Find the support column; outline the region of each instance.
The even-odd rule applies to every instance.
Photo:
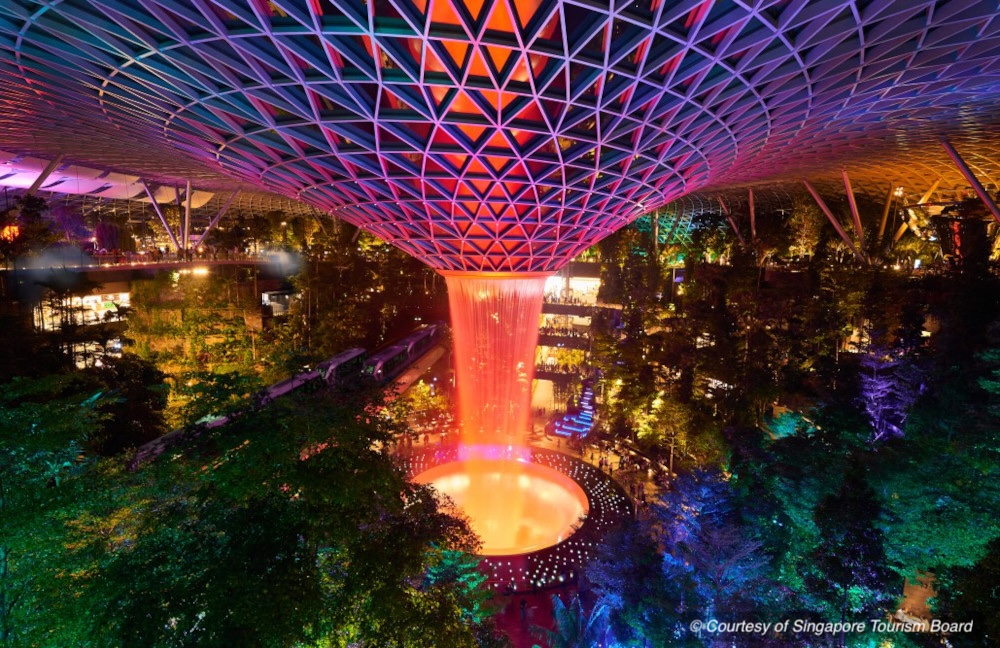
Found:
[[[890,185],[885,202],[877,237],[877,245],[881,246],[887,224],[888,217],[893,200],[895,187],[893,182]]]
[[[856,234],[858,236],[860,249],[864,249],[864,234],[854,194],[846,169],[842,169],[842,173],[850,209]]]
[[[897,230],[894,235],[892,243],[894,244],[898,242],[905,233],[909,227],[907,222],[903,222]]]
[[[745,245],[745,241],[740,232],[735,221],[731,215],[721,196],[719,196],[718,201],[722,210],[741,245]]]
[[[755,215],[755,210],[754,195],[752,187],[748,188],[749,212],[750,220],[751,238],[752,242],[756,240]]]
[[[184,211],[183,232],[183,243],[186,251],[189,247],[190,243],[190,223],[192,199],[192,192],[190,179],[186,183],[185,194],[186,192],[186,202]]]
[[[310,206],[310,212],[322,232],[326,236],[328,236],[328,232],[324,223],[322,219],[316,209]]]
[[[928,202],[932,197],[934,192],[942,181],[942,178],[938,177],[934,182],[925,194],[919,199],[917,204],[921,205]]]
[[[834,216],[824,201],[808,181],[803,178],[803,183],[818,205],[835,229],[841,238],[854,254],[858,260],[867,265],[867,260],[854,244],[841,225]]]
[[[175,251],[180,252],[180,246],[175,235],[172,231],[154,195],[145,180],[140,178],[139,181],[145,191],[151,202],[154,210],[175,248]]]
[[[210,222],[208,226],[197,240],[194,247],[197,248],[201,246],[204,240],[210,231],[216,227],[231,205],[240,191],[236,190],[230,196]]]
[[[64,157],[64,154],[60,154],[49,163],[28,189],[25,194],[26,197],[34,195],[45,181],[60,165]]]
[[[978,179],[968,166],[964,160],[946,138],[942,138],[941,143],[944,148],[960,171],[972,187],[997,222],[1000,223],[1000,210]]]
[[[174,185],[175,203],[177,208],[180,221],[179,226],[179,236],[180,246],[179,251],[182,253],[187,251],[187,242],[185,239],[185,225],[184,204],[182,199],[180,187]]]
[[[652,228],[652,234],[653,256],[657,261],[659,258],[659,211],[657,210],[651,214]]]

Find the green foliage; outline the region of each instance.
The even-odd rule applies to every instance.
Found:
[[[233,425],[214,430],[134,474],[123,470],[121,458],[89,459],[84,450],[100,441],[90,433],[119,414],[120,399],[148,369],[134,360],[108,370],[12,381],[0,395],[0,634],[0,645],[183,646],[284,645],[476,646],[479,641],[502,645],[491,618],[494,608],[473,557],[477,542],[464,523],[441,512],[430,489],[409,484],[382,448],[399,431],[383,420],[358,418],[367,401],[342,402],[319,396],[307,401],[283,399]],[[109,391],[82,391],[103,383]]]
[[[994,382],[1000,373],[1000,329],[993,327],[988,332],[989,345],[975,356],[968,367],[946,369],[937,377],[935,390],[919,402],[908,425],[906,438],[886,449],[887,456],[873,475],[872,482],[886,497],[887,549],[900,573],[907,576],[919,571],[972,566],[983,556],[989,542],[1000,536],[1000,524],[995,511],[1000,510],[1000,467],[996,460],[996,448],[1000,440],[1000,395]]]
[[[229,414],[246,407],[251,396],[262,387],[261,381],[254,375],[249,375],[236,371],[221,373],[197,371],[179,374],[177,384],[172,394],[174,400],[173,407],[178,413],[178,425],[187,426]]]
[[[952,622],[973,622],[972,633],[955,633],[949,639],[952,645],[962,648],[984,647],[994,645],[996,637],[1000,636],[1000,615],[996,614],[1000,606],[1000,589],[997,585],[1000,574],[1000,538],[993,540],[980,560],[975,565],[950,568],[942,571],[938,578],[937,587],[940,593],[933,603],[934,616]]]
[[[794,257],[805,257],[813,254],[820,238],[820,233],[826,224],[825,219],[818,206],[812,198],[807,196],[799,196],[794,201],[788,229],[793,233],[788,252]]]
[[[687,257],[690,260],[703,260],[710,263],[728,257],[737,241],[725,216],[720,213],[703,213],[695,216],[692,221],[691,248]]]
[[[100,407],[103,418],[102,425],[91,433],[91,444],[99,454],[107,456],[115,455],[127,448],[133,448],[161,436],[166,430],[164,411],[167,405],[170,389],[165,380],[166,376],[151,363],[127,352],[120,357],[105,356],[100,367],[92,367],[87,370],[107,391]]]
[[[314,359],[326,358],[354,346],[373,348],[385,342],[387,338],[408,333],[416,321],[442,317],[446,304],[443,279],[425,265],[388,244],[348,226],[337,226],[324,233],[316,232],[303,270],[291,280],[304,297],[300,319],[293,328],[307,354]]]
[[[149,469],[151,482],[140,487],[147,502],[136,514],[137,531],[127,544],[110,548],[86,545],[96,564],[85,590],[99,611],[93,631],[110,645],[304,645],[347,646],[359,642],[382,646],[430,646],[440,637],[455,646],[474,645],[474,629],[488,614],[480,579],[454,551],[475,549],[475,543],[465,525],[439,511],[430,490],[408,484],[381,447],[394,431],[378,418],[366,423],[352,412],[363,410],[363,403],[340,403],[315,395],[307,407],[297,399],[282,399],[233,425],[206,433],[179,458],[162,460]],[[77,541],[85,546],[89,536],[84,534]]]
[[[550,629],[537,626],[532,627],[532,633],[537,637],[545,640],[549,648],[590,648],[594,646],[604,645],[609,635],[608,608],[599,602],[588,614],[585,610],[579,596],[574,596],[567,606],[557,594],[552,596],[554,627]]]
[[[0,230],[10,227],[6,236],[0,236],[0,258],[8,265],[15,259],[43,249],[58,240],[58,233],[52,229],[52,224],[43,216],[47,209],[47,204],[45,200],[36,196],[26,196],[21,198],[13,208],[0,212]]]
[[[411,413],[413,420],[420,424],[428,424],[439,416],[450,412],[450,404],[443,391],[436,388],[432,389],[431,385],[421,380],[410,387],[399,400],[404,401],[406,411]]]
[[[877,526],[880,506],[874,492],[866,485],[858,472],[852,471],[845,479],[839,491],[822,499],[815,510],[815,519],[819,533],[819,543],[812,553],[813,565],[806,578],[813,581],[813,588],[829,608],[827,619],[849,621],[865,621],[874,618],[895,600],[899,581],[893,578],[887,564],[883,543],[884,534]]]
[[[488,588],[484,586],[486,579],[485,573],[479,570],[480,559],[466,552],[432,546],[429,555],[429,563],[425,572],[423,587],[427,589],[438,587],[452,588],[460,605],[462,619],[475,624],[481,624],[498,611]]]
[[[89,464],[82,454],[91,429],[100,424],[101,392],[80,394],[85,387],[75,374],[61,374],[39,379],[13,379],[0,390],[0,550],[0,646],[29,645],[28,637],[58,637],[60,624],[53,612],[66,602],[65,588],[74,564],[61,549],[64,517],[77,509],[79,499],[90,492],[86,478]],[[48,645],[67,645],[59,640]]]
[[[153,515],[145,514],[130,547],[118,549],[96,576],[92,587],[110,603],[98,615],[92,636],[106,638],[108,645],[230,646],[235,645],[283,645],[308,639],[308,629],[316,623],[321,611],[322,594],[316,569],[316,546],[303,541],[304,526],[294,510],[275,493],[240,503],[197,496],[164,501]]]

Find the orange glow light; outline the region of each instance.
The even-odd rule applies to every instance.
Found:
[[[469,518],[472,526],[484,543],[484,555],[509,555],[533,551],[558,543],[573,533],[575,523],[589,510],[585,493],[569,478],[551,469],[522,460],[528,456],[526,435],[531,426],[530,398],[539,321],[547,273],[476,273],[442,272],[447,282],[453,329],[461,442],[460,461],[436,468],[416,477],[419,482],[430,483],[449,496]]]
[[[12,241],[19,237],[20,233],[19,226],[15,225],[8,225],[0,229],[0,239],[7,241]]]
[[[453,462],[431,468],[414,478],[418,483],[431,484],[439,491],[449,496],[458,508],[468,516],[473,529],[483,542],[481,553],[488,556],[511,555],[536,551],[563,541],[575,532],[576,526],[589,510],[588,499],[581,487],[568,477],[546,466],[510,460],[473,459],[463,462]]]

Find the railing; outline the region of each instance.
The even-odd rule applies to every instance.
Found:
[[[279,257],[275,254],[260,254],[256,255],[238,254],[203,254],[179,255],[175,253],[163,254],[108,253],[100,254],[72,253],[59,255],[43,254],[37,257],[20,258],[10,267],[0,267],[0,270],[14,270],[21,271],[66,269],[95,270],[121,268],[154,268],[187,265],[228,265],[274,263]]]
[[[562,335],[540,332],[537,344],[541,346],[555,347],[582,350],[589,350],[591,342],[588,335]]]

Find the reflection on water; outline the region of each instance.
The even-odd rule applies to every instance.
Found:
[[[459,509],[469,517],[472,528],[483,541],[482,555],[507,555],[531,552],[562,542],[574,532],[574,527],[589,510],[588,501],[584,491],[570,478],[548,467],[518,461],[477,459],[438,466],[416,476],[415,481],[431,485],[451,498]]]

